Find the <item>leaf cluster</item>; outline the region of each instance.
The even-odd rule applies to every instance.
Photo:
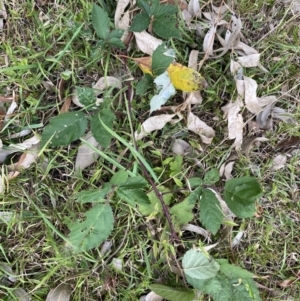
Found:
[[[154,33],[160,37],[165,39],[172,38],[176,38],[180,39],[180,32],[177,26],[177,18],[176,20],[177,7],[169,4],[161,5],[158,0],[148,0],[150,1],[142,0],[138,0],[137,5],[142,9],[141,13],[135,16],[129,29],[134,32],[141,32],[147,29],[151,23]]]

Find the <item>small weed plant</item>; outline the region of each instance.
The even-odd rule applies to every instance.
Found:
[[[172,240],[178,242],[177,234],[182,227],[196,218],[212,235],[217,235],[222,224],[231,224],[223,210],[223,200],[234,215],[240,218],[252,217],[255,212],[255,203],[262,194],[261,186],[254,177],[242,177],[229,180],[223,185],[219,177],[218,169],[212,169],[206,173],[203,179],[198,177],[188,178],[185,185],[177,176],[182,168],[183,157],[178,155],[169,162],[169,175],[174,181],[174,191],[184,188],[184,199],[180,202],[176,202],[172,191],[159,183],[159,179],[154,171],[132,144],[117,134],[113,128],[116,117],[111,106],[111,97],[110,93],[99,106],[94,89],[77,87],[76,91],[80,102],[83,106],[81,110],[61,114],[51,119],[49,124],[44,130],[41,143],[43,148],[65,146],[82,138],[89,127],[96,141],[105,149],[109,146],[112,138],[129,148],[132,154],[141,167],[141,173],[137,170],[133,172],[125,168],[112,158],[108,160],[120,170],[113,174],[109,181],[103,183],[99,189],[89,189],[81,191],[74,196],[76,201],[83,204],[89,203],[93,205],[84,214],[83,218],[74,222],[69,222],[70,234],[66,240],[75,253],[85,252],[97,247],[109,237],[114,228],[114,219],[113,204],[121,199],[133,207],[137,206],[139,210],[147,219],[166,218],[164,222],[165,231],[169,232]],[[253,278],[253,274],[239,267],[229,263],[227,259],[213,258],[204,247],[194,247],[184,253],[182,260],[182,267],[186,280],[194,289],[176,288],[160,284],[153,284],[148,287],[162,297],[170,301],[194,300],[198,292],[209,295],[216,301],[241,301],[260,300],[259,293]],[[147,1],[138,0],[137,4],[143,10],[133,20],[130,30],[140,32],[151,26],[155,34],[163,38],[181,38],[176,25],[176,6],[160,4],[158,0]],[[99,46],[124,48],[121,38],[123,34],[122,30],[115,29],[111,30],[109,17],[101,7],[94,5],[92,11],[92,24],[99,39]],[[163,74],[174,58],[164,54],[163,47],[158,47],[152,58],[152,70],[158,70],[155,75]],[[137,94],[143,94],[153,79],[147,74],[145,79],[137,85]],[[222,191],[221,197],[217,190]]]

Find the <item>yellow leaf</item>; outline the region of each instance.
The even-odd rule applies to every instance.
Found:
[[[192,69],[175,62],[173,62],[167,69],[170,79],[176,90],[180,90],[185,92],[189,92],[201,90],[207,88],[207,83],[200,73]],[[141,58],[135,58],[133,59],[139,66],[142,71],[151,75],[153,75],[151,68],[152,64],[152,57],[143,57]]]
[[[169,74],[169,76],[175,88],[175,89],[180,90],[185,92],[189,92],[201,90],[206,88],[207,87],[207,83],[200,73],[192,69],[175,62],[173,62],[168,68],[167,70]]]

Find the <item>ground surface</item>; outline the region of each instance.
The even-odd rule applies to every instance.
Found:
[[[234,78],[230,72],[230,51],[219,59],[206,59],[202,47],[204,37],[196,36],[192,29],[186,30],[186,41],[170,40],[168,46],[175,48],[179,62],[187,66],[190,50],[199,49],[198,61],[201,65],[201,73],[208,81],[208,88],[202,92],[203,102],[194,106],[194,113],[215,130],[215,136],[210,144],[203,144],[197,135],[189,131],[181,123],[169,124],[138,142],[140,152],[164,185],[172,191],[175,200],[179,201],[184,199],[187,178],[198,176],[202,179],[211,168],[220,168],[230,155],[235,155],[232,177],[239,177],[247,175],[256,177],[263,188],[263,195],[257,203],[256,213],[253,218],[234,219],[235,224],[225,236],[223,228],[208,241],[202,236],[193,232],[176,230],[182,243],[174,243],[165,232],[166,220],[163,216],[148,220],[139,209],[117,198],[111,203],[114,216],[114,229],[108,239],[112,244],[103,256],[100,246],[84,253],[73,254],[54,229],[67,236],[69,232],[68,225],[83,215],[90,205],[77,203],[72,199],[76,193],[85,189],[102,187],[103,183],[110,180],[116,168],[103,154],[120,163],[129,170],[141,170],[130,150],[114,138],[92,165],[80,172],[74,170],[80,140],[63,147],[44,147],[30,164],[8,180],[10,171],[17,171],[21,156],[24,151],[3,156],[1,190],[0,259],[1,263],[0,294],[1,300],[30,300],[19,296],[25,293],[33,300],[45,300],[50,290],[64,282],[72,292],[71,300],[137,300],[149,292],[149,284],[158,282],[170,285],[185,285],[180,277],[170,271],[170,266],[179,266],[185,249],[220,242],[211,252],[214,257],[223,258],[256,274],[262,300],[300,300],[300,204],[299,200],[300,178],[300,107],[299,103],[300,95],[300,5],[299,1],[232,1],[230,7],[243,21],[243,41],[261,54],[260,63],[268,72],[258,67],[247,69],[246,74],[258,83],[258,95],[276,95],[276,106],[291,114],[283,120],[270,117],[269,126],[258,130],[254,115],[243,109],[242,114],[246,125],[243,130],[244,140],[265,137],[269,140],[255,141],[251,147],[243,144],[242,151],[237,152],[232,148],[233,140],[228,140],[227,121],[221,108],[236,97]],[[11,142],[15,144],[41,133],[51,118],[61,112],[62,107],[71,112],[79,109],[76,105],[68,102],[75,86],[92,86],[100,77],[108,75],[121,78],[125,94],[134,89],[143,74],[133,61],[120,58],[119,54],[135,57],[146,56],[136,48],[134,38],[127,49],[121,51],[113,47],[98,47],[91,23],[91,1],[69,1],[6,1],[0,0],[3,24],[0,48],[0,66],[1,137],[4,150]],[[133,96],[130,111],[124,100],[113,106],[117,117],[114,122],[114,131],[127,141],[131,141],[134,132],[148,117],[153,90],[142,96]],[[175,138],[184,139],[195,151],[192,156],[185,156],[174,181],[169,162],[176,158],[171,146]],[[183,102],[180,90],[166,105],[178,105]],[[106,8],[112,21],[115,13],[115,5],[110,1]],[[211,1],[199,1],[205,13],[212,10]],[[231,242],[241,230],[243,235],[233,248]],[[224,174],[216,185],[218,190],[223,190]],[[13,99],[18,106],[12,112],[7,112]],[[11,136],[23,130],[28,130],[27,135],[21,137]],[[273,163],[277,155],[283,155],[283,161]],[[202,226],[196,217],[190,224]],[[209,300],[207,296],[199,296],[199,300]],[[217,7],[223,1],[212,1]],[[1,6],[2,2],[5,6],[6,16]]]

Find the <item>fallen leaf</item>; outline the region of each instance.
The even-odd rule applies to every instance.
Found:
[[[173,142],[172,150],[175,154],[180,155],[185,155],[191,152],[192,148],[191,148],[190,144],[185,141],[181,139],[175,139],[174,144]]]
[[[164,299],[160,296],[156,294],[152,291],[150,292],[146,295],[141,297],[140,300],[141,301],[160,301]]]
[[[281,151],[288,151],[292,149],[296,149],[300,147],[300,137],[291,137],[286,139],[285,139],[282,141],[276,146],[276,150]]]
[[[158,94],[153,96],[150,102],[150,114],[154,111],[160,109],[162,105],[164,105],[168,100],[168,99],[176,94],[176,92],[175,88],[172,83],[168,73],[166,70],[165,72],[160,75],[156,78],[155,78],[154,82],[156,86],[159,91]]]
[[[235,139],[234,145],[236,150],[242,149],[241,148],[243,141],[243,132],[244,124],[242,114],[239,114],[240,110],[243,106],[243,103],[239,96],[238,96],[236,101],[233,103],[231,102],[222,108],[223,112],[224,110],[225,117],[228,121],[228,138],[231,139]]]
[[[118,28],[122,29],[127,30],[129,26],[129,21],[127,27],[123,27],[124,24],[122,24],[124,21],[123,22],[121,21],[126,13],[125,12],[126,7],[130,4],[130,0],[118,0],[116,10],[115,8],[114,23],[116,28]],[[128,14],[128,18],[129,20],[129,16]]]
[[[64,99],[64,101],[63,105],[60,110],[60,114],[64,113],[69,112],[70,104],[71,106],[72,98],[70,97],[68,97]]]
[[[141,126],[141,129],[139,133],[137,132],[135,132],[135,139],[138,140],[139,140],[146,136],[153,131],[162,129],[167,123],[171,121],[176,114],[164,114],[155,116],[149,118],[145,121],[143,123]]]
[[[188,224],[182,227],[183,232],[184,231],[188,231],[200,234],[201,235],[206,239],[209,241],[210,240],[210,236],[209,232],[202,228],[198,226],[190,224]]]
[[[190,0],[188,4],[188,11],[193,18],[196,17],[196,18],[200,18],[201,16],[201,12],[200,5],[198,0]]]
[[[113,245],[112,241],[105,241],[102,246],[100,252],[101,255],[103,256],[108,252],[110,251]]]
[[[72,291],[70,285],[63,283],[59,285],[54,289],[51,289],[47,296],[46,301],[68,301],[70,300],[71,292]]]
[[[87,143],[83,143],[79,146],[76,158],[75,165],[75,169],[76,171],[85,169],[87,167],[94,163],[99,157],[99,153],[94,150],[100,147],[99,143],[96,140],[93,136],[91,132],[89,131],[83,138],[86,142]],[[88,144],[89,144],[94,147],[95,149],[91,148]]]
[[[265,142],[270,140],[264,137],[248,137],[244,142],[242,146],[242,150],[244,153],[246,158],[250,159],[250,150],[255,146],[253,145],[257,142]]]
[[[287,160],[287,156],[282,154],[277,155],[273,160],[272,169],[274,171],[276,171],[283,168],[286,164]]]
[[[232,178],[232,175],[231,175],[235,161],[231,161],[227,163],[223,163],[219,171],[220,175],[220,176],[224,176],[226,180],[228,180]]]
[[[240,57],[239,56],[237,60],[240,65],[244,67],[257,67],[259,64],[260,58],[260,54],[256,53],[258,54],[251,54],[244,56]]]
[[[206,34],[204,38],[203,45],[203,50],[206,54],[211,55],[213,55],[213,48],[216,31],[217,27],[216,25],[212,25]]]
[[[118,271],[122,271],[123,269],[123,264],[122,259],[118,258],[113,258],[112,261],[112,263],[111,263],[114,268]]]
[[[215,131],[204,122],[199,119],[199,117],[198,117],[191,112],[189,112],[187,118],[187,128],[191,131],[199,135],[204,143],[209,144],[211,143],[213,138],[215,135]]]
[[[281,120],[287,123],[293,124],[297,122],[296,121],[292,116],[293,115],[287,112],[283,109],[278,107],[274,107],[272,111],[272,115],[273,117]]]
[[[138,47],[142,52],[151,56],[156,48],[163,43],[163,41],[159,39],[154,37],[145,31],[144,31],[140,33],[136,32],[134,32],[135,38],[136,38],[136,42]]]
[[[245,97],[245,103],[246,107],[251,113],[256,114],[260,112],[262,108],[261,107],[258,102],[256,94],[257,86],[257,82],[254,80],[248,77],[244,76]]]

